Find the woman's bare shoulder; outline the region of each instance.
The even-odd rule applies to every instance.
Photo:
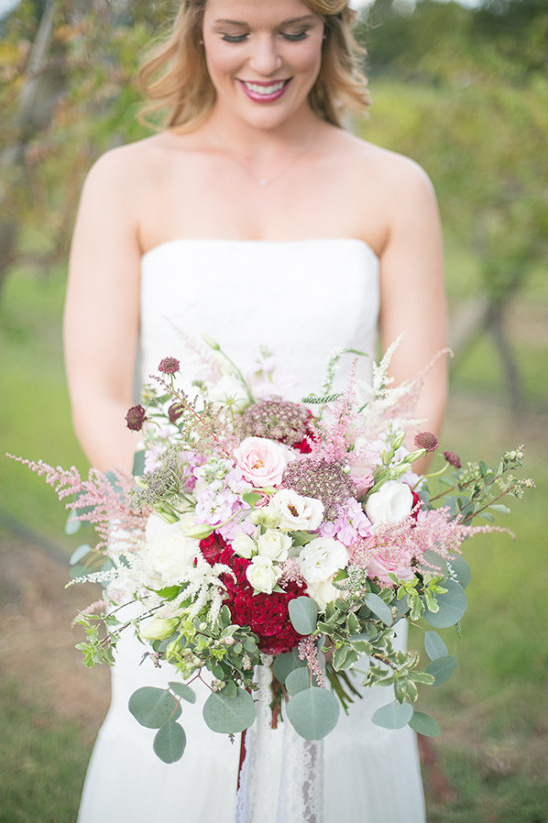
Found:
[[[167,151],[165,135],[162,133],[108,150],[95,161],[87,176],[86,183],[86,188],[101,189],[106,185],[110,188],[115,186],[119,193],[130,192],[134,193],[153,179],[161,166],[162,160]]]
[[[387,149],[353,135],[347,134],[348,145],[352,148],[353,159],[355,164],[354,170],[358,177],[365,176],[369,179],[391,187],[396,187],[398,191],[409,189],[418,191],[431,188],[430,178],[424,169],[414,160],[393,150]]]

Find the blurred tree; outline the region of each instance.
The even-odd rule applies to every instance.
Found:
[[[140,98],[136,83],[138,67],[144,50],[165,23],[176,3],[133,0],[46,0],[37,4],[32,0],[24,0],[3,24],[0,43],[0,103],[5,111],[0,160],[2,187],[0,193],[3,221],[0,236],[0,290],[6,276],[16,265],[29,264],[45,270],[66,257],[76,206],[85,172],[100,153],[121,142],[136,139],[148,132],[135,119]]]
[[[360,36],[367,42],[373,72],[401,80],[401,93],[382,110],[382,121],[376,133],[374,123],[366,128],[368,139],[375,139],[417,159],[431,174],[438,192],[444,221],[469,247],[477,259],[481,291],[473,315],[476,319],[458,341],[457,362],[468,353],[477,337],[485,330],[493,337],[506,379],[510,407],[517,413],[524,403],[520,377],[506,327],[507,309],[546,255],[548,220],[545,147],[548,128],[548,85],[541,69],[544,61],[538,45],[543,32],[548,32],[548,7],[544,0],[492,0],[473,12],[454,3],[419,2],[413,12],[404,16],[392,0],[377,0],[362,21]]]

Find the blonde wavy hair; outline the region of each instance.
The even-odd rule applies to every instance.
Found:
[[[216,92],[209,76],[202,42],[202,28],[204,12],[207,0],[183,0],[169,35],[154,51],[143,65],[139,74],[140,85],[148,100],[140,116],[150,123],[146,115],[163,111],[164,115],[161,127],[190,131],[206,119],[215,102]],[[348,6],[348,0],[303,0],[306,6],[324,20],[323,54],[320,72],[309,96],[311,108],[323,120],[340,127],[346,111],[364,114],[369,102],[366,79],[359,65],[364,52],[350,32],[356,15]]]

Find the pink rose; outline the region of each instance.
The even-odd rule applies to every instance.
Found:
[[[255,437],[250,437],[243,440],[239,447],[234,450],[234,456],[244,478],[254,486],[259,487],[277,486],[281,483],[283,474],[289,462],[293,457],[288,448],[277,442],[265,438]]]

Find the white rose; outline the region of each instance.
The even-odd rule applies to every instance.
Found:
[[[282,562],[288,558],[288,551],[292,544],[292,539],[281,531],[273,529],[269,529],[257,539],[259,555],[266,557],[273,561]]]
[[[299,556],[299,562],[302,574],[308,584],[315,584],[326,581],[341,569],[345,568],[348,561],[348,552],[345,546],[334,538],[316,538],[306,545],[302,550]]]
[[[327,604],[340,598],[345,598],[346,592],[336,588],[333,583],[334,574],[329,579],[308,585],[307,589],[307,593],[315,602],[320,612],[325,612]]]
[[[280,528],[289,531],[301,530],[314,531],[319,527],[322,521],[324,509],[322,502],[316,499],[300,496],[292,489],[285,489],[276,493],[271,500],[270,506],[280,514]]]
[[[245,388],[241,382],[231,374],[226,374],[208,390],[209,399],[214,403],[224,404],[232,406],[237,411],[242,413],[249,404],[249,399]]]
[[[253,587],[257,591],[270,594],[278,581],[279,575],[273,565],[272,561],[268,558],[260,556],[255,556],[246,571],[246,575],[249,582]]]
[[[275,486],[281,483],[283,474],[292,456],[290,450],[284,445],[266,438],[250,437],[243,440],[238,448],[234,449],[234,456],[244,478],[255,487],[264,487]]]
[[[250,536],[243,532],[238,532],[231,542],[231,546],[235,553],[242,557],[249,559],[256,553],[257,547],[254,540]]]
[[[408,484],[396,481],[388,481],[381,486],[379,490],[371,495],[366,502],[365,509],[367,516],[374,525],[398,522],[411,513],[413,506],[413,495]]]
[[[192,566],[195,558],[199,552],[199,541],[187,536],[186,531],[189,527],[190,523],[188,518],[170,524],[157,514],[152,514],[147,521],[144,546],[140,556],[142,572],[148,579],[142,581],[147,585],[157,588],[178,584],[184,579],[187,569]]]

